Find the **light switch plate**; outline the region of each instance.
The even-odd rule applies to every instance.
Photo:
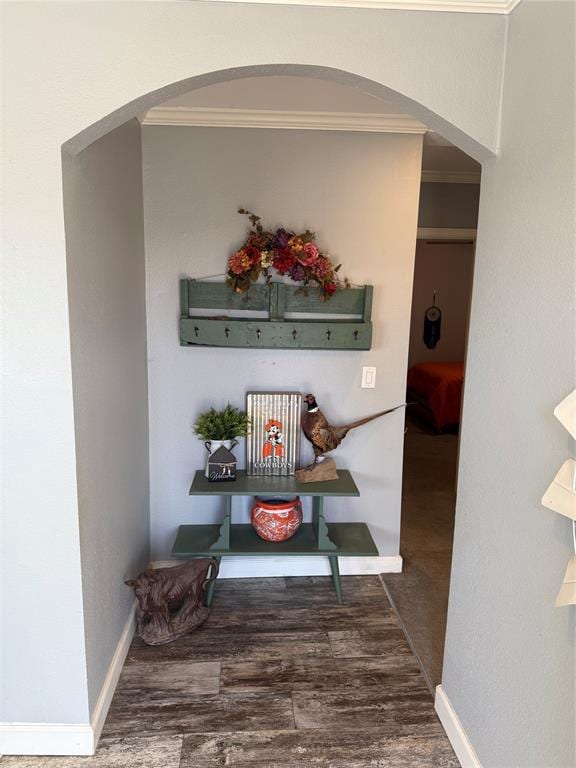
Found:
[[[362,375],[361,388],[375,388],[376,376],[376,367],[363,366],[362,371]]]

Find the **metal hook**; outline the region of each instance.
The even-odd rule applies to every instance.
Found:
[[[225,334],[228,339],[230,332],[229,328],[225,328]]]

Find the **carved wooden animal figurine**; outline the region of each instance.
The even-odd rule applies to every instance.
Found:
[[[203,603],[206,585],[217,577],[218,563],[214,558],[200,558],[186,562],[179,566],[146,570],[133,579],[125,580],[126,585],[133,587],[138,603],[136,614],[136,634],[148,645],[166,644],[194,630],[208,618],[209,610]]]

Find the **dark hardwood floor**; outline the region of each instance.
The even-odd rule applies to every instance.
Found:
[[[387,600],[379,577],[343,577],[345,604],[338,607],[330,579],[317,577],[228,580],[218,581],[211,616],[203,628],[173,644],[152,649],[136,639],[131,646],[96,754],[93,758],[4,758],[0,763],[7,768],[220,768],[453,768],[459,765],[436,717],[430,692]]]

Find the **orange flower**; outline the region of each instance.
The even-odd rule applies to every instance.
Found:
[[[296,253],[302,252],[304,245],[300,237],[295,235],[289,239],[288,244]]]
[[[235,274],[239,275],[251,269],[252,264],[250,259],[245,250],[241,249],[232,255],[229,260],[229,270]]]

